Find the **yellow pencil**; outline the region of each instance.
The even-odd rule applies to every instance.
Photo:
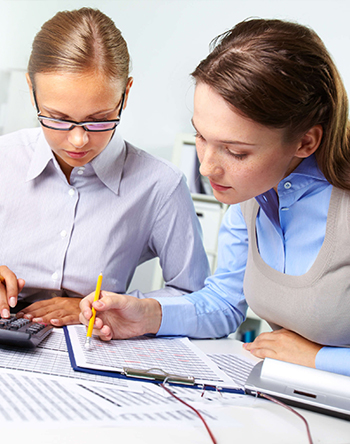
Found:
[[[85,348],[89,348],[90,346],[91,339],[94,323],[95,321],[96,311],[94,307],[92,307],[92,317],[90,318],[88,327],[87,331],[87,335],[85,344]],[[100,274],[97,281],[94,299],[93,303],[94,302],[98,300],[100,295],[102,280],[103,276],[101,272]]]

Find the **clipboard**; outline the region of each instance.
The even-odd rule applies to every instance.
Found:
[[[190,376],[164,371],[163,369],[156,367],[152,367],[145,369],[135,368],[126,366],[117,371],[113,371],[95,368],[90,368],[77,364],[77,360],[75,354],[71,336],[70,333],[75,326],[65,326],[64,330],[70,362],[73,369],[76,371],[103,376],[125,379],[127,380],[130,378],[135,381],[146,382],[146,381],[160,384],[165,382],[174,385],[186,386],[192,388],[211,390],[216,390],[233,393],[244,394],[244,388],[235,386],[234,380],[231,384],[226,381],[215,383],[207,382],[209,383],[198,382],[194,376],[188,375]],[[100,342],[102,347],[106,343],[95,338],[94,340]],[[151,338],[158,342],[159,338]],[[122,340],[124,342],[129,340]],[[167,338],[171,339],[175,338]]]

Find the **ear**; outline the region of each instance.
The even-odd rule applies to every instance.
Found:
[[[133,84],[133,78],[131,77],[129,77],[127,83],[125,91],[125,97],[123,109],[125,109],[127,104],[129,94],[131,87]]]
[[[297,150],[296,157],[303,158],[307,158],[316,151],[320,144],[322,139],[323,133],[323,129],[321,125],[316,125],[310,129],[306,134],[304,134],[300,140],[300,145]]]
[[[33,94],[33,87],[32,82],[28,73],[26,73],[26,80],[29,88],[31,100],[31,102],[34,108],[35,108],[35,104]]]

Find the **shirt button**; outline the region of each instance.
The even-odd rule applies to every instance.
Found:
[[[52,275],[52,279],[55,280],[59,279],[58,278],[58,273],[56,272],[55,271]]]
[[[72,188],[71,188],[68,193],[70,196],[74,196],[75,192],[76,191]]]
[[[84,170],[83,169],[79,169],[77,173],[79,175],[83,175],[84,174]]]
[[[62,238],[65,238],[67,235],[67,231],[66,230],[62,230],[60,234]]]
[[[292,185],[291,182],[285,182],[284,185],[285,190],[286,189],[290,189]]]

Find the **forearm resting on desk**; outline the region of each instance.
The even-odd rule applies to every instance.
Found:
[[[98,301],[93,302],[94,297],[94,293],[92,293],[82,300],[80,304],[81,313],[80,321],[87,326],[92,315],[91,307],[94,307],[96,311],[96,318],[93,333],[99,336],[103,340],[120,339],[124,339],[147,334],[157,334],[161,323],[162,313],[160,304],[153,298],[139,299],[132,296],[103,291],[102,296]]]

